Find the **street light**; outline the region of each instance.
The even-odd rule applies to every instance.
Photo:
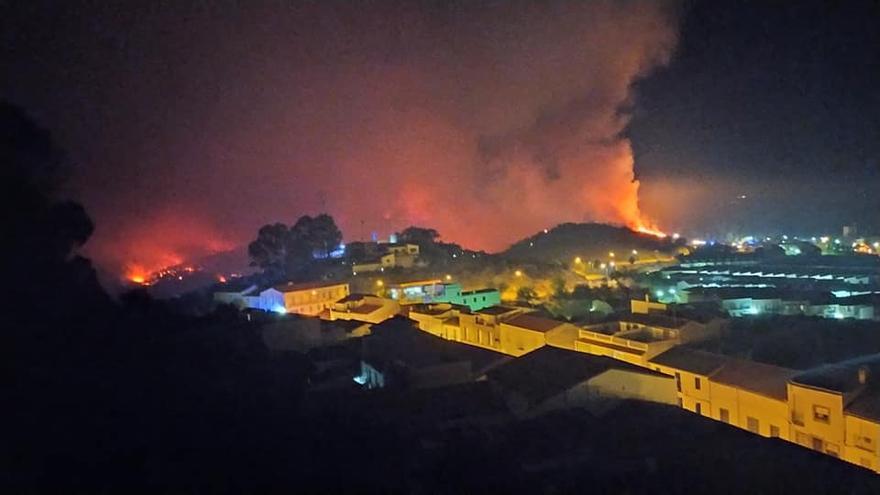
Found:
[[[577,264],[581,264],[582,263],[582,259],[579,257],[575,257],[574,261],[576,265]]]
[[[516,277],[522,277],[523,273],[521,270],[516,270],[514,274],[515,274]]]
[[[380,287],[384,286],[384,282],[381,280],[377,280],[376,282],[376,286],[379,287]]]

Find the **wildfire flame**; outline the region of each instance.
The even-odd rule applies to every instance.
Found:
[[[637,225],[634,229],[638,232],[650,235],[660,238],[666,238],[667,234],[656,228],[645,226],[647,225]]]
[[[126,266],[124,278],[130,282],[140,285],[150,285],[151,273],[144,266],[137,264],[130,264]]]

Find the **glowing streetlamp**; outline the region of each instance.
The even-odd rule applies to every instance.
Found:
[[[521,277],[523,276],[523,272],[520,270],[516,270],[514,273],[516,277]]]
[[[452,276],[450,274],[446,274],[445,276],[445,280],[449,281],[452,280]]]
[[[381,280],[377,280],[376,282],[376,286],[378,287],[382,287],[384,286],[384,282]]]
[[[576,264],[580,264],[582,263],[582,259],[579,257],[575,257],[574,262]]]

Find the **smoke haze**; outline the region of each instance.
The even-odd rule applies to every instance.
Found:
[[[456,3],[320,2],[291,7],[278,3],[166,9],[152,5],[126,11],[93,5],[90,12],[67,12],[74,45],[58,56],[79,56],[78,67],[63,75],[73,90],[59,102],[68,112],[43,118],[67,120],[70,130],[59,136],[80,166],[76,186],[98,229],[87,250],[101,263],[112,268],[135,264],[151,269],[175,261],[248,242],[264,222],[293,222],[299,215],[327,211],[337,219],[348,241],[417,224],[436,228],[446,240],[493,251],[535,231],[565,221],[604,221],[637,227],[649,221],[639,207],[630,143],[620,135],[628,123],[632,83],[668,61],[676,42],[676,17],[666,4],[651,2],[464,2]],[[46,69],[34,61],[30,70]]]

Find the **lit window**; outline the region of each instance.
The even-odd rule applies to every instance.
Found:
[[[818,406],[813,406],[813,412],[814,420],[819,422],[828,423],[830,422],[830,411],[828,408],[816,405]]]

